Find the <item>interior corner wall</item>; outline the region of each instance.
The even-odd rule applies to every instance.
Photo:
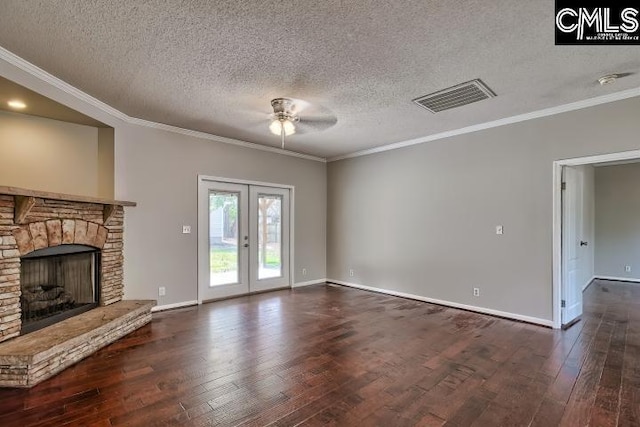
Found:
[[[98,176],[97,189],[97,193],[99,197],[110,199],[114,199],[114,170],[115,166],[114,147],[114,128],[98,128],[98,149],[97,170]]]
[[[205,175],[295,186],[294,217],[295,228],[294,243],[294,283],[324,279],[326,275],[326,167],[325,163],[212,141],[137,125],[125,125],[116,128],[116,194],[118,199],[131,200],[139,204],[135,207],[125,209],[125,298],[157,298],[159,306],[197,300],[197,213],[198,175]],[[192,225],[192,234],[182,234],[182,225]],[[161,286],[166,288],[166,296],[158,297],[158,290]],[[301,271],[305,267],[308,274],[303,277]]]
[[[98,196],[98,179],[96,171],[96,164],[98,160],[98,128],[80,125],[44,118],[15,113],[0,112],[0,184],[6,186],[12,186],[45,191],[90,196]]]
[[[328,211],[327,274],[330,279],[524,316],[546,322],[552,321],[552,181],[553,161],[557,160],[638,149],[640,97],[443,139],[390,151],[328,163]],[[504,227],[504,235],[496,235],[495,228],[498,224]],[[480,287],[480,296],[474,297],[471,290]]]
[[[640,162],[630,164],[606,166],[595,168],[596,196],[596,229],[595,264],[596,276],[603,277],[627,279],[640,281]],[[626,266],[632,267],[630,272],[625,271]]]

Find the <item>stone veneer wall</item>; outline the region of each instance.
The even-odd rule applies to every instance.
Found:
[[[100,305],[107,305],[120,301],[123,294],[123,240],[124,210],[122,206],[114,206],[115,210],[105,225],[104,220],[104,205],[96,203],[72,202],[39,198],[35,198],[35,203],[20,225],[14,222],[15,196],[0,194],[0,342],[19,335],[21,327],[20,289],[20,257],[34,250],[62,244],[81,244],[102,248]]]

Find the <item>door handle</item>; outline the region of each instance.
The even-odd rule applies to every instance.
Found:
[[[588,242],[584,241],[580,241],[580,246],[588,246]]]
[[[248,242],[247,244],[246,242],[243,246],[243,247],[248,248],[249,246]]]

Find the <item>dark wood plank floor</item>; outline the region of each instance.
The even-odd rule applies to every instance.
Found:
[[[565,332],[343,287],[322,285],[239,298],[155,315],[153,323],[109,346],[53,378],[29,390],[0,389],[0,426],[207,426],[211,425],[282,426],[304,425],[373,426],[529,426],[640,425],[640,285],[596,281],[585,293],[585,318]]]

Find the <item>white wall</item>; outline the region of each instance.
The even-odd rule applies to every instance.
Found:
[[[98,128],[80,125],[27,115],[0,111],[0,185],[71,194],[90,196],[98,196]]]
[[[640,280],[640,163],[599,167],[595,171],[596,205],[596,222],[595,268],[597,277],[609,277]],[[625,266],[631,266],[631,272],[625,272]]]
[[[332,279],[525,316],[547,322],[552,321],[552,165],[555,160],[638,149],[640,97],[445,139],[391,151],[328,163],[328,277]],[[504,236],[495,235],[495,225],[504,225]],[[472,295],[473,286],[482,289],[479,298]]]

